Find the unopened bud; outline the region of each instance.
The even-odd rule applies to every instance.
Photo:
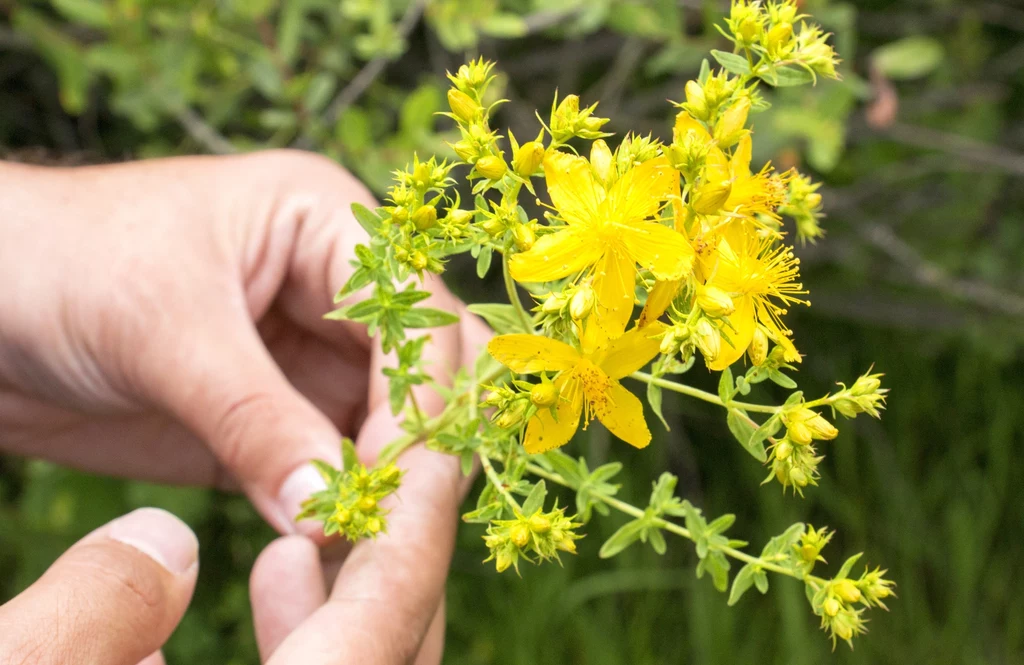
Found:
[[[559,394],[553,383],[546,381],[533,386],[530,391],[530,399],[533,404],[539,407],[549,407],[553,405],[557,402]]]
[[[377,517],[372,517],[367,520],[366,527],[368,531],[372,534],[376,534],[383,530],[383,523],[381,519]]]
[[[790,440],[799,445],[806,445],[810,444],[813,438],[811,432],[805,424],[804,422],[791,422],[787,427],[787,434]]]
[[[546,298],[541,306],[541,311],[546,314],[559,314],[565,305],[565,298],[559,294],[552,293]]]
[[[471,211],[459,209],[451,209],[448,213],[447,218],[450,224],[461,227],[468,225],[472,220],[474,215]]]
[[[529,520],[530,529],[535,533],[544,534],[551,530],[551,522],[547,517],[538,514],[532,516]]]
[[[805,424],[812,434],[813,438],[821,440],[833,440],[838,434],[838,429],[819,414],[817,414],[805,422]]]
[[[502,548],[497,553],[495,558],[496,560],[496,567],[498,573],[503,572],[511,566],[514,560],[513,553],[506,548]]]
[[[495,181],[500,180],[507,173],[507,166],[503,158],[492,155],[488,155],[478,160],[475,166],[477,171],[482,175],[490,180]]]
[[[759,326],[756,326],[752,338],[747,350],[749,356],[751,361],[754,366],[761,366],[767,360],[769,343],[767,336],[763,329]]]
[[[510,528],[509,534],[511,542],[521,549],[530,543],[531,533],[530,528],[525,524],[521,522],[518,522]]]
[[[774,57],[778,57],[784,54],[791,45],[793,36],[793,29],[791,24],[787,22],[783,22],[776,25],[770,29],[766,38],[765,43],[766,48],[770,56]]]
[[[732,299],[724,290],[712,285],[702,285],[697,287],[696,301],[699,307],[708,315],[714,317],[719,317],[728,316],[736,310]]]
[[[850,390],[851,395],[856,396],[862,396],[876,393],[882,385],[878,377],[874,375],[866,375],[858,378]]]
[[[606,185],[610,184],[616,172],[615,164],[613,155],[607,143],[602,139],[597,139],[591,144],[590,159],[591,166],[598,180],[602,183]]]
[[[364,496],[359,499],[358,504],[359,511],[365,512],[369,512],[373,510],[377,507],[377,501],[372,497],[368,496]]]
[[[707,120],[709,117],[709,111],[706,98],[702,87],[697,81],[691,80],[685,84],[686,105],[692,116],[700,120]]]
[[[778,443],[775,448],[775,457],[780,460],[786,460],[792,455],[793,449],[792,444],[784,438],[783,440]]]
[[[851,579],[843,579],[835,582],[833,586],[835,593],[843,600],[849,603],[854,603],[860,601],[862,595],[860,590]]]
[[[530,141],[521,145],[513,157],[513,169],[515,173],[524,178],[528,178],[536,173],[542,162],[545,153],[545,149],[542,143],[535,141]]]
[[[841,609],[841,604],[834,597],[830,597],[825,600],[822,608],[826,615],[830,617],[835,617]]]
[[[341,509],[336,512],[333,517],[336,522],[342,525],[348,524],[351,520],[351,512],[346,509]]]
[[[708,319],[701,318],[694,329],[694,337],[696,344],[708,363],[712,363],[718,358],[721,348],[721,334],[711,323]]]
[[[790,472],[790,480],[792,484],[798,487],[805,487],[808,483],[808,478],[805,472],[799,468],[793,468]]]
[[[536,235],[532,227],[526,224],[517,224],[513,230],[513,241],[517,250],[524,252],[529,250],[534,244],[536,240]]]
[[[452,145],[452,147],[456,154],[464,161],[471,162],[477,155],[477,151],[474,147],[473,144],[465,140],[461,140]]]
[[[582,321],[591,314],[596,302],[596,296],[593,288],[588,285],[582,285],[573,295],[570,301],[569,310],[571,318],[575,321]]]
[[[716,124],[715,129],[715,138],[723,149],[734,145],[743,135],[751,105],[749,97],[744,96],[726,110]]]
[[[423,252],[418,251],[414,251],[409,258],[409,265],[417,271],[425,269],[429,263],[428,258]]]
[[[412,215],[412,220],[417,229],[421,231],[425,231],[435,226],[437,219],[437,211],[435,207],[430,205],[421,205]]]
[[[395,223],[400,225],[407,221],[409,217],[408,209],[404,207],[396,207],[392,213],[391,218]]]
[[[447,96],[449,105],[454,115],[463,121],[468,123],[473,121],[481,108],[478,103],[465,93],[453,88],[448,91]]]

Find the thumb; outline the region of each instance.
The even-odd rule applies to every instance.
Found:
[[[98,529],[73,546],[36,583],[0,609],[0,652],[11,659],[4,662],[29,662],[45,665],[65,663],[102,663],[106,665],[135,665],[161,648],[183,616],[194,588],[198,571],[198,542],[188,527],[172,515],[159,509],[139,509]]]
[[[341,467],[340,434],[330,420],[289,383],[249,320],[242,315],[225,311],[188,330],[182,330],[143,366],[146,373],[143,379],[155,398],[209,445],[217,459],[236,479],[265,519],[281,533],[294,533],[301,502],[327,486],[309,461],[317,458]],[[312,529],[308,535],[317,537]]]

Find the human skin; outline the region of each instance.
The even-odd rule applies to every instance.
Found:
[[[167,482],[238,488],[284,537],[270,545],[253,568],[252,593],[258,640],[264,661],[284,663],[437,663],[443,642],[443,588],[453,544],[457,509],[465,488],[457,460],[416,447],[399,460],[408,470],[390,515],[388,535],[353,548],[327,594],[314,525],[294,525],[300,501],[324,485],[308,462],[319,458],[340,466],[339,439],[354,435],[362,460],[372,463],[381,447],[403,432],[390,412],[382,367],[387,361],[360,325],[323,320],[350,273],[354,248],[366,235],[351,217],[350,203],[375,204],[356,180],[330,161],[306,153],[278,151],[231,157],[193,157],[61,170],[0,163],[0,324],[0,451],[50,460],[94,472]],[[28,662],[68,662],[70,655],[104,653],[102,662],[135,664],[147,653],[156,653],[184,611],[195,582],[196,549],[189,529],[162,511],[137,511],[77,543],[38,583],[0,610],[0,665],[8,654],[32,654]],[[436,278],[428,283],[430,306],[460,313],[461,323],[432,331],[426,355],[441,382],[475,357],[490,333]],[[442,408],[440,397],[424,389],[416,398],[428,412]],[[76,599],[106,595],[111,602],[75,605]],[[145,577],[154,593],[140,595],[132,585]],[[106,631],[95,630],[97,610],[105,612]],[[133,644],[114,653],[119,640]]]

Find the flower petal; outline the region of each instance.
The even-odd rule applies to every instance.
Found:
[[[753,299],[747,296],[734,298],[735,311],[727,318],[732,327],[724,326],[722,330],[724,334],[722,340],[720,352],[714,362],[708,364],[708,368],[713,371],[720,371],[725,369],[742,357],[750,343],[756,326],[756,320]],[[725,339],[726,334],[731,342]]]
[[[540,409],[528,423],[523,443],[526,452],[530,454],[541,453],[561,446],[568,442],[577,430],[583,407],[583,390],[573,375],[564,374],[555,380],[554,385],[559,389],[560,397],[558,404],[554,407],[557,414],[557,420],[552,415],[549,409]]]
[[[665,330],[664,323],[654,322],[645,328],[635,328],[631,330],[612,342],[600,359],[596,360],[599,367],[612,379],[620,379],[640,369],[659,353],[661,341],[659,337]]]
[[[554,372],[573,369],[579,362],[580,357],[577,351],[570,346],[559,341],[537,335],[523,334],[506,334],[491,339],[487,348],[492,357],[516,373],[534,373],[542,371]]]
[[[610,221],[622,223],[641,220],[654,215],[662,206],[662,202],[670,196],[679,178],[679,173],[673,169],[665,156],[660,156],[633,167],[621,176],[610,189],[602,207],[605,218]]]
[[[582,270],[598,261],[601,256],[602,246],[598,239],[586,230],[568,227],[554,233],[540,237],[529,251],[516,254],[511,258],[509,266],[512,277],[518,282],[544,282],[562,278]]]
[[[688,274],[694,261],[695,253],[687,238],[672,229],[654,222],[640,222],[621,229],[621,239],[633,261],[642,267],[650,270],[657,279],[670,280],[678,279]]]
[[[676,280],[658,280],[648,294],[645,306],[640,315],[637,322],[638,327],[642,328],[657,320],[668,308],[680,290],[683,280],[679,279]]]
[[[602,401],[592,403],[592,407],[597,417],[610,432],[624,441],[637,448],[644,448],[651,442],[651,434],[646,424],[642,403],[636,396],[616,381],[611,381]]]
[[[544,171],[549,197],[561,217],[570,225],[591,225],[595,223],[598,209],[605,196],[605,190],[596,180],[589,162],[583,157],[549,149],[544,158]]]
[[[607,337],[612,339],[618,337],[625,329],[632,315],[635,299],[635,279],[636,269],[633,259],[627,255],[614,249],[610,249],[596,266],[593,286],[599,305],[597,314]]]

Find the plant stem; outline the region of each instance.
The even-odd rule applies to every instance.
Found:
[[[512,304],[524,329],[533,332],[533,328],[532,319],[526,311],[521,301],[514,281],[511,276],[509,268],[508,256],[508,252],[502,252],[502,264],[505,287],[511,304]]]
[[[650,374],[638,371],[631,374],[630,377],[636,380],[686,395],[727,408],[733,407],[747,411],[774,414],[781,410],[778,406],[763,405],[734,401],[727,404],[720,399],[718,395],[676,382],[655,377]]]
[[[762,559],[728,546],[712,547],[737,560],[753,564],[765,570],[802,580],[818,580],[812,576],[803,576],[789,569]],[[592,491],[591,495],[607,505],[635,518],[644,518],[644,511],[628,503],[602,493]],[[570,482],[557,473],[550,472],[535,463],[527,463],[526,469],[532,474],[574,490],[579,489]],[[653,525],[692,541],[696,540],[689,530],[673,522],[660,518],[654,518]]]
[[[478,456],[480,460],[486,476],[488,480],[502,496],[517,512],[522,513],[522,509],[519,503],[508,491],[495,470],[488,455],[482,454]]]

